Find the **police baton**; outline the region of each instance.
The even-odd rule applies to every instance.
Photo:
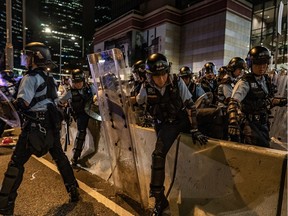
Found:
[[[66,105],[64,113],[66,125],[66,134],[65,141],[64,150],[66,153],[67,149],[67,145],[70,145],[70,137],[69,139],[70,135],[69,133],[70,117],[70,108],[71,107],[67,106]]]

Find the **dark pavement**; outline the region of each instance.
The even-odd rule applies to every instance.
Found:
[[[32,156],[25,165],[24,179],[18,191],[18,197],[16,201],[15,212],[14,210],[15,216],[56,216],[67,215],[84,216],[103,215],[107,216],[120,215],[147,215],[147,212],[140,208],[138,204],[131,202],[121,195],[117,195],[116,191],[113,186],[100,178],[82,169],[74,170],[75,175],[80,185],[80,192],[81,200],[76,204],[68,202],[69,198],[60,175],[54,171],[56,168],[49,155],[39,159]],[[11,147],[0,147],[0,184],[1,184],[9,161],[13,150]]]

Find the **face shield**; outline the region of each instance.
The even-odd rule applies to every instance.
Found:
[[[29,68],[30,64],[29,66],[29,56],[30,58],[33,54],[33,52],[28,50],[23,50],[22,49],[20,58],[21,60],[21,66],[26,67],[24,68]]]

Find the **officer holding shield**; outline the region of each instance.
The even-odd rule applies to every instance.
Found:
[[[56,67],[51,60],[51,55],[49,49],[43,43],[33,42],[26,45],[25,50],[26,54],[26,66],[29,71],[22,79],[18,90],[17,98],[13,103],[16,108],[23,118],[22,126],[22,130],[8,166],[2,185],[0,193],[0,214],[7,215],[13,215],[15,202],[17,195],[17,191],[23,179],[24,165],[33,153],[39,158],[49,152],[55,162],[64,182],[65,186],[70,197],[70,202],[77,202],[79,199],[78,184],[74,176],[73,170],[66,155],[63,151],[60,141],[60,133],[58,125],[60,125],[60,119],[57,115],[57,110],[55,102],[57,95],[56,83],[51,74],[47,73],[48,68]]]
[[[83,72],[79,69],[75,69],[72,73],[72,85],[70,89],[60,98],[59,103],[60,106],[70,101],[70,105],[72,109],[72,114],[77,124],[77,128],[78,132],[74,143],[73,156],[71,160],[73,167],[77,166],[78,160],[81,155],[84,145],[86,134],[86,130],[88,126],[90,116],[85,112],[85,108],[88,103],[93,103],[94,96],[96,95],[96,88],[92,85],[85,82],[85,77]]]

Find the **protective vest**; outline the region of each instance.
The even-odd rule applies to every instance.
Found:
[[[75,114],[80,114],[85,112],[84,107],[85,109],[85,104],[93,97],[92,92],[90,87],[87,83],[83,89],[82,87],[83,93],[82,95],[79,90],[71,88],[72,99],[70,104]]]
[[[217,100],[218,95],[217,97],[218,91],[217,93],[218,87],[218,85],[216,79],[213,79],[212,82],[212,86],[210,85],[210,81],[205,78],[207,77],[203,77],[200,82],[201,86],[205,92],[212,92],[213,94],[213,99],[212,104],[215,104]]]
[[[196,91],[196,83],[192,82],[190,82],[188,86],[188,88],[191,94],[192,94],[192,98],[194,102],[195,102],[197,98]]]
[[[184,106],[181,98],[179,92],[178,83],[178,79],[175,74],[173,78],[173,82],[170,84],[166,86],[166,89],[164,95],[161,95],[161,94],[157,89],[153,87],[148,83],[146,83],[147,99],[148,107],[148,111],[154,118],[155,119],[159,120],[162,122],[168,121],[172,121],[176,119],[178,114]]]
[[[228,78],[224,78],[219,82],[218,91],[217,98],[218,102],[222,103],[223,104],[228,105],[228,100],[225,99],[227,99],[224,94],[223,87],[223,85],[227,84],[232,86],[232,90],[233,89],[236,81],[232,81],[231,77],[226,77]]]
[[[256,80],[255,76],[252,74],[246,74],[242,79],[248,82],[249,84],[250,89],[247,95],[242,102],[242,112],[246,114],[254,114],[252,115],[261,114],[267,114],[270,103],[268,99],[273,97],[273,92],[271,79],[265,73],[264,77],[268,88],[268,93],[267,93],[263,90],[261,86]]]
[[[28,73],[28,76],[34,76],[37,74],[39,74],[44,80],[44,81],[36,90],[36,92],[41,92],[44,88],[48,87],[47,88],[46,94],[36,97],[34,97],[29,105],[31,107],[32,107],[37,103],[45,99],[50,98],[52,101],[57,98],[57,94],[56,89],[57,87],[54,81],[54,78],[51,76],[46,75],[43,71],[39,69],[36,69]]]

